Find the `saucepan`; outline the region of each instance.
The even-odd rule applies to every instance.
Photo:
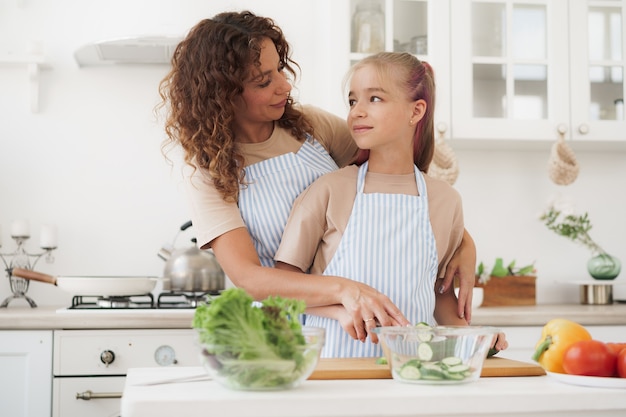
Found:
[[[149,293],[154,289],[159,278],[154,277],[132,276],[55,276],[21,268],[14,268],[9,271],[13,276],[30,280],[38,281],[55,285],[61,289],[74,295],[111,297],[112,296],[124,296],[143,295]]]

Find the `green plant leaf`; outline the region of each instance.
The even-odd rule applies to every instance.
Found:
[[[477,275],[480,276],[484,273],[485,267],[483,263],[484,262],[480,262],[479,266],[478,264]]]
[[[503,259],[501,258],[496,258],[495,263],[490,275],[498,277],[503,277],[508,275],[509,274],[508,269],[504,267]]]
[[[520,268],[517,272],[516,270],[516,275],[527,275],[533,272],[534,270],[534,264],[533,264]]]

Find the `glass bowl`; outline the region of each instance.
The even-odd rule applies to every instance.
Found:
[[[484,326],[440,326],[432,327],[419,325],[403,327],[379,327],[374,330],[379,337],[394,380],[407,383],[422,384],[456,384],[472,382],[478,379],[489,350],[495,342],[499,328]]]
[[[258,391],[291,389],[299,385],[311,375],[317,365],[325,339],[325,328],[303,327],[302,331],[305,343],[297,347],[295,351],[282,354],[282,357],[274,352],[268,353],[267,357],[241,359],[233,352],[240,352],[242,348],[219,345],[212,345],[200,342],[201,352],[201,363],[213,380],[228,388],[238,390],[253,390]],[[203,329],[197,329],[201,342]]]

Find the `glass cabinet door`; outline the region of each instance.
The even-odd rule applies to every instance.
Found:
[[[569,122],[569,103],[567,53],[567,15],[566,0],[523,1],[501,0],[478,1],[451,0],[452,7],[455,11],[451,18],[452,40],[452,98],[453,137],[463,139],[553,139],[558,137],[557,126]]]
[[[579,0],[570,2],[572,22],[577,24],[571,26],[570,34],[571,44],[570,48],[572,80],[572,138],[583,140],[614,140],[626,142],[626,125],[623,101],[625,94],[624,74],[626,63],[626,35],[624,31],[625,11],[626,7],[623,0]]]
[[[378,52],[385,51],[406,52],[416,55],[420,60],[427,61],[434,69],[437,93],[436,99],[435,122],[440,135],[449,138],[450,112],[450,95],[449,2],[442,0],[350,0],[350,65],[366,56]]]

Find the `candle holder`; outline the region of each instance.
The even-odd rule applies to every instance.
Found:
[[[0,304],[0,308],[7,308],[10,302],[16,299],[25,299],[29,304],[32,309],[38,306],[33,299],[26,295],[28,290],[30,281],[26,279],[13,276],[11,272],[13,268],[22,268],[32,270],[40,259],[45,255],[46,262],[50,263],[54,262],[54,258],[52,252],[57,247],[42,247],[43,251],[38,253],[28,253],[24,247],[26,242],[30,236],[25,235],[21,236],[12,236],[16,243],[17,247],[12,253],[0,253],[0,257],[4,264],[10,284],[12,295],[8,297]]]

